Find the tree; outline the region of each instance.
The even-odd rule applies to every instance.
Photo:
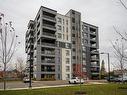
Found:
[[[13,28],[12,23],[11,21],[7,23],[4,22],[4,14],[0,13],[0,61],[3,65],[3,69],[4,75],[3,73],[4,77],[3,75],[4,85],[4,91],[6,88],[6,75],[7,65],[11,60],[16,50],[17,42],[17,37],[18,37],[15,33],[15,29]]]
[[[116,68],[120,70],[122,75],[120,76],[122,76],[122,80],[123,82],[124,69],[126,68],[127,64],[126,62],[127,60],[126,45],[125,44],[126,41],[122,39],[119,40],[118,38],[114,44],[112,42],[112,44],[114,51],[115,57],[117,60],[117,62],[113,64],[112,65]]]
[[[103,79],[104,79],[104,78],[106,75],[105,64],[104,60],[102,60],[100,73],[100,78]]]
[[[25,73],[23,73],[25,69],[25,64],[23,58],[19,57],[17,59],[16,65],[15,63],[16,70],[20,72],[20,77],[22,81],[24,74]]]
[[[117,42],[113,43],[112,44],[114,51],[115,56],[118,62],[117,62],[114,64],[112,64],[114,67],[120,69],[122,74],[122,81],[123,79],[123,75],[125,67],[126,69],[127,63],[126,65],[127,57],[127,56],[125,52],[126,50],[127,35],[127,32],[123,32],[119,30],[114,26],[115,27],[113,27],[115,31],[120,37],[120,39],[116,39],[116,41]],[[118,0],[122,7],[127,11],[127,4],[126,6],[127,2],[124,0]]]
[[[124,10],[127,10],[127,6],[124,1],[125,0],[119,0],[120,4],[126,9]]]
[[[123,33],[114,26],[113,27],[114,29],[117,34],[119,34],[119,35],[123,40],[127,41],[127,32],[123,32]],[[125,0],[118,0],[121,5],[123,6],[126,11],[127,11],[127,4],[126,6],[127,0],[125,3]]]

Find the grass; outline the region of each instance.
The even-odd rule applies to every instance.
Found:
[[[79,86],[70,86],[72,87],[67,87],[51,88],[35,89],[19,90],[12,90],[0,91],[0,95],[76,95],[74,94],[77,90],[78,92],[80,88]],[[95,85],[88,85],[82,86],[82,91],[84,91],[88,94],[86,95],[127,95],[127,84],[103,84],[99,85],[93,84]]]

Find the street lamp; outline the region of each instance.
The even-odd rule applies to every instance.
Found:
[[[103,52],[99,54],[107,54],[108,58],[108,71],[109,83],[110,81],[110,64],[109,53],[108,53]]]

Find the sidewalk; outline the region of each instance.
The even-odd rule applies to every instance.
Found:
[[[34,89],[47,88],[59,87],[63,87],[72,86],[81,85],[79,84],[67,84],[65,85],[61,85],[49,86],[45,86],[47,85],[43,86],[33,87],[31,88],[27,87],[17,88],[8,88],[5,90],[21,90],[30,89]],[[88,81],[90,82],[86,82],[86,83],[82,85],[86,85],[99,84],[108,84],[106,82],[102,82],[92,81]],[[2,89],[0,89],[0,90],[4,90]]]

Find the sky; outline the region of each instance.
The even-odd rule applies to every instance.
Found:
[[[115,62],[115,59],[112,51],[113,51],[111,43],[111,41],[113,42],[119,37],[115,31],[114,32],[113,26],[118,27],[116,28],[122,32],[127,31],[127,27],[126,29],[127,23],[127,10],[124,9],[124,7],[122,7],[118,0],[0,0],[0,12],[3,13],[4,13],[6,22],[11,21],[13,22],[16,32],[17,35],[19,35],[19,39],[17,39],[21,42],[20,46],[16,47],[18,48],[16,53],[15,54],[14,58],[21,57],[26,60],[25,47],[25,34],[27,30],[27,25],[30,19],[34,19],[41,5],[52,9],[57,10],[57,12],[64,15],[65,14],[71,9],[77,10],[77,11],[81,12],[81,17],[82,21],[95,25],[99,27],[99,42],[100,52],[106,52],[110,53],[110,61],[111,63]],[[107,56],[105,55],[101,55],[101,60],[104,59],[105,61],[106,64],[107,62]],[[126,0],[122,0],[126,3],[127,4]]]

